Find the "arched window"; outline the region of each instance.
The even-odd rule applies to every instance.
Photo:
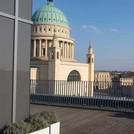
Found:
[[[72,71],[71,71],[69,75],[68,76],[67,82],[68,81],[80,81],[80,75],[78,71],[74,70]]]

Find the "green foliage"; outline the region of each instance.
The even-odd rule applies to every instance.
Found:
[[[57,118],[54,112],[48,112],[44,111],[46,112],[41,112],[40,115],[43,116],[46,121],[50,124],[56,123],[57,122]]]
[[[13,124],[10,125],[4,132],[4,134],[29,134],[27,133],[32,132],[32,125],[26,122],[22,121],[21,122]]]
[[[46,118],[42,118],[44,117],[39,114],[37,114],[35,115],[30,116],[29,122],[32,126],[32,131],[34,131],[42,129],[48,127],[48,124],[46,120],[44,119]]]
[[[39,114],[31,115],[30,118],[25,121],[21,121],[18,123],[12,124],[8,127],[6,128],[8,129],[4,130],[4,134],[28,134],[35,131],[48,127],[49,124],[52,124],[57,122],[57,118],[54,112],[42,112]]]

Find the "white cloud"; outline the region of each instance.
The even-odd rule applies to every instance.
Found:
[[[110,29],[111,32],[119,32],[121,30],[117,29]]]
[[[93,25],[83,25],[82,28],[87,30],[91,32],[97,32],[95,33],[100,34],[102,32],[99,30],[100,29]]]
[[[83,25],[82,28],[85,29],[88,27],[85,25]]]

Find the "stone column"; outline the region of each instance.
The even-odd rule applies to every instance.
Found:
[[[72,57],[74,60],[74,44],[72,44]]]
[[[70,45],[68,41],[68,58],[70,58]]]
[[[72,60],[72,44],[70,42],[70,57]]]
[[[49,57],[47,55],[48,50],[47,52],[48,48],[48,41],[46,39],[45,44],[45,57]]]
[[[72,60],[72,44],[70,42],[70,57]]]
[[[68,58],[70,58],[70,43],[68,41]]]
[[[65,58],[67,58],[67,45],[65,41]]]
[[[66,54],[67,52],[66,57],[67,59],[68,57],[68,41],[66,44]]]
[[[65,42],[63,42],[62,46],[63,44],[63,58],[65,58]]]
[[[69,58],[71,58],[71,43],[69,43]]]
[[[64,44],[64,58],[66,58],[66,50],[65,41]]]
[[[34,41],[34,48],[33,51],[34,49],[33,56],[36,57],[36,38]]]
[[[61,41],[61,48],[62,52],[61,55],[62,53],[61,57],[63,58],[63,43]]]
[[[42,47],[42,42],[41,41],[43,40],[39,40],[39,57],[43,56],[42,55],[41,49]]]

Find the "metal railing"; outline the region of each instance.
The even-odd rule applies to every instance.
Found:
[[[71,82],[59,80],[51,81],[40,81],[42,80],[36,81],[32,80],[31,83],[31,95],[30,97],[31,103],[43,104],[47,104],[61,106],[77,107],[84,108],[98,109],[105,110],[121,111],[126,112],[134,112],[134,96],[133,89],[134,89],[132,85],[127,86],[122,86],[118,83],[106,82],[99,82],[79,81],[75,81]]]

